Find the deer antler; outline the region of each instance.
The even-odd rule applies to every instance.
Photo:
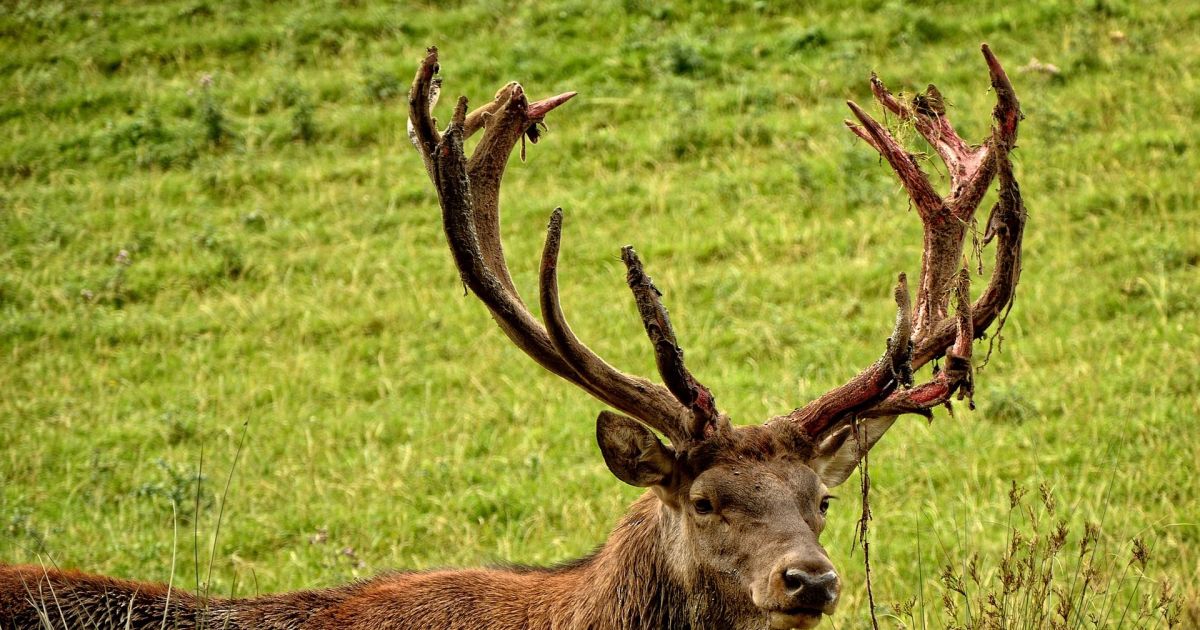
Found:
[[[1015,92],[998,60],[985,43],[981,48],[997,98],[991,134],[981,146],[971,147],[954,131],[938,89],[931,85],[907,104],[894,97],[874,74],[870,77],[874,97],[890,112],[912,123],[945,163],[951,179],[950,193],[944,197],[936,192],[914,156],[906,151],[886,129],[854,102],[847,103],[859,123],[846,121],[847,127],[879,152],[895,171],[917,209],[924,229],[921,275],[911,321],[911,344],[897,344],[897,335],[904,333],[902,312],[884,358],[848,382],[786,416],[810,435],[819,436],[849,419],[889,417],[905,413],[929,414],[932,408],[949,402],[952,396],[970,397],[973,387],[971,345],[1012,302],[1021,269],[1021,242],[1026,214],[1008,155],[1014,146],[1021,114]],[[962,261],[965,236],[973,223],[977,207],[998,173],[1001,193],[988,221],[984,245],[997,238],[997,251],[990,281],[977,302],[969,301],[969,275]],[[909,390],[912,371],[945,354],[946,362],[931,381]],[[906,311],[907,290],[902,279],[896,297],[902,311]],[[956,297],[956,314],[951,318],[948,312],[951,294]]]
[[[1014,90],[998,61],[985,44],[982,49],[997,97],[992,133],[981,146],[971,147],[954,130],[939,92],[932,85],[909,103],[900,102],[873,74],[870,81],[875,98],[890,112],[912,122],[946,165],[951,182],[949,195],[938,194],[913,155],[907,152],[886,129],[854,102],[847,103],[859,122],[846,121],[849,129],[878,151],[896,172],[917,209],[924,228],[921,270],[915,304],[910,303],[907,281],[901,274],[894,294],[898,309],[894,331],[880,360],[843,385],[783,417],[811,436],[820,436],[853,418],[886,418],[905,413],[929,414],[932,408],[971,395],[973,387],[972,344],[1012,302],[1021,267],[1021,245],[1025,212],[1009,159],[1021,114]],[[417,73],[410,94],[409,133],[438,192],[448,241],[464,284],[484,302],[503,331],[536,362],[604,402],[662,432],[679,448],[729,425],[710,393],[687,369],[659,292],[650,281],[631,247],[622,250],[630,284],[666,387],[616,370],[580,341],[567,323],[559,301],[557,271],[563,220],[561,208],[550,215],[538,290],[545,326],[532,316],[515,287],[505,263],[499,228],[499,187],[509,155],[523,134],[530,134],[547,113],[576,95],[572,92],[529,104],[518,83],[506,84],[489,103],[468,114],[466,97],[459,99],[451,124],[440,133],[431,113],[440,93],[436,48],[431,48]],[[989,217],[983,245],[997,239],[996,259],[989,282],[978,301],[970,303],[970,277],[963,263],[964,241],[983,196],[998,174],[1001,194]],[[929,382],[912,388],[913,370],[943,355],[947,361]],[[484,134],[469,159],[464,150],[465,138],[482,129]],[[955,316],[948,314],[951,295],[956,297]]]
[[[704,436],[725,422],[716,409],[711,393],[694,379],[685,367],[661,299],[631,248],[625,248],[623,257],[642,319],[656,351],[659,368],[667,387],[621,372],[603,360],[577,338],[565,320],[559,301],[557,271],[563,216],[561,209],[555,209],[550,219],[541,265],[539,295],[545,326],[536,320],[522,301],[508,271],[501,243],[499,220],[499,188],[507,161],[517,142],[534,128],[546,114],[576,95],[573,91],[529,104],[521,86],[513,81],[499,90],[493,101],[467,114],[467,98],[459,98],[451,124],[440,134],[431,112],[440,90],[437,49],[430,48],[416,75],[410,95],[410,136],[421,155],[439,196],[447,238],[464,284],[485,304],[505,334],[537,363],[611,406],[638,419],[667,436],[678,449]],[[465,139],[482,128],[483,135],[469,159],[464,148]]]

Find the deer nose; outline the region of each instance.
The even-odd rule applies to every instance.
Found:
[[[799,608],[807,608],[823,610],[836,602],[840,592],[838,576],[834,570],[828,570],[821,573],[817,573],[794,567],[785,569],[782,574],[782,581],[792,606]]]

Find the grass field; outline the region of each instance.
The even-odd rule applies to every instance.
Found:
[[[446,99],[465,93],[479,103],[507,80],[519,79],[535,98],[571,89],[582,95],[549,118],[550,130],[506,175],[504,221],[510,263],[519,286],[532,292],[544,221],[555,204],[566,208],[562,300],[578,333],[628,372],[654,375],[653,360],[625,285],[618,247],[633,242],[665,295],[692,368],[738,424],[788,411],[849,377],[878,356],[891,325],[889,287],[897,271],[917,272],[921,228],[887,166],[842,127],[846,99],[868,103],[870,70],[899,90],[938,84],[964,137],[982,138],[993,104],[978,46],[986,40],[1010,70],[1026,115],[1015,160],[1029,212],[1023,281],[999,351],[978,375],[978,411],[903,420],[871,455],[875,597],[883,605],[915,598],[933,627],[942,627],[943,568],[995,556],[1007,544],[1010,483],[1051,490],[1075,540],[1087,522],[1102,523],[1100,563],[1119,576],[1136,537],[1150,548],[1145,580],[1171,579],[1187,620],[1200,625],[1200,442],[1194,433],[1200,410],[1200,75],[1200,4],[1122,1],[930,4],[821,2],[786,12],[766,2],[627,2],[251,3],[190,0],[156,3],[3,2],[0,16],[0,560],[61,565],[241,594],[330,585],[390,568],[561,561],[590,551],[638,493],[610,476],[593,441],[597,402],[538,368],[506,341],[474,298],[465,297],[443,239],[435,195],[406,136],[404,95],[425,46],[440,45]],[[848,581],[838,628],[868,624],[861,552],[852,544],[859,503],[853,477],[835,508],[824,542]]]

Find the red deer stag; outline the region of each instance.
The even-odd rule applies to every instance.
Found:
[[[499,230],[499,186],[512,150],[549,112],[575,95],[570,93],[531,103],[517,82],[501,88],[493,100],[468,114],[466,98],[458,100],[450,125],[441,132],[430,114],[440,89],[436,49],[430,49],[416,75],[410,95],[410,133],[439,196],[445,232],[463,281],[485,304],[505,334],[538,363],[616,410],[599,413],[596,438],[610,472],[626,483],[647,488],[594,555],[556,568],[444,570],[389,574],[349,586],[244,599],[208,599],[162,586],[29,566],[0,567],[0,627],[196,628],[595,629],[807,629],[835,610],[842,584],[818,538],[825,526],[829,489],[841,483],[901,413],[929,414],[934,407],[972,395],[972,344],[1011,304],[1020,271],[1024,210],[1009,158],[1021,116],[1015,93],[999,62],[985,45],[982,50],[997,99],[991,133],[981,147],[970,146],[954,131],[935,87],[903,103],[872,76],[873,94],[888,112],[912,123],[945,163],[951,184],[948,195],[938,194],[916,161],[885,128],[854,103],[848,103],[857,121],[846,125],[890,163],[911,198],[924,227],[923,255],[915,305],[902,274],[895,289],[897,320],[883,356],[852,379],[801,408],[762,424],[736,427],[717,408],[713,395],[687,369],[659,294],[632,248],[622,249],[628,282],[656,357],[664,386],[621,372],[595,354],[570,329],[559,305],[557,269],[563,214],[552,212],[542,259],[538,298],[544,322],[540,324],[522,301],[507,270]],[[988,219],[984,241],[997,241],[992,277],[976,302],[969,302],[963,242],[988,187],[998,176],[999,198]],[[913,387],[913,370],[944,356],[931,380]],[[484,133],[469,158],[463,143],[479,130]]]

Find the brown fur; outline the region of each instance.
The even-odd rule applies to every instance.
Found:
[[[0,566],[0,629],[103,628],[161,629],[166,628],[290,629],[311,628],[443,630],[493,629],[552,630],[571,628],[744,628],[738,621],[754,608],[749,602],[727,602],[716,596],[720,577],[699,573],[685,577],[673,569],[667,555],[678,542],[670,540],[670,511],[648,492],[621,522],[606,545],[594,555],[565,567],[546,569],[473,569],[390,574],[343,587],[242,599],[212,599],[206,602],[185,591],[172,590],[168,609],[166,585],[128,581],[30,565]]]

